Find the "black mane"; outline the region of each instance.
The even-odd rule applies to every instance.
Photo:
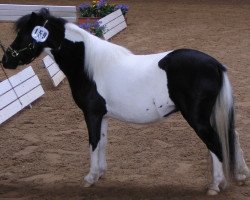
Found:
[[[26,24],[27,24],[30,19],[31,15],[32,14],[27,14],[29,15],[26,15],[20,18],[15,22],[14,27],[15,31],[17,32]]]
[[[55,19],[59,20],[63,23],[64,23],[67,21],[61,18],[57,18],[51,15],[49,10],[46,8],[42,8],[37,12],[33,12],[30,14],[28,14],[20,18],[15,22],[14,27],[15,31],[17,32],[28,23],[33,13],[39,16],[44,22],[47,19]]]

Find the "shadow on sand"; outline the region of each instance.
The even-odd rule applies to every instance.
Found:
[[[150,187],[138,186],[132,183],[116,183],[114,182],[107,185],[99,185],[89,188],[85,188],[81,185],[77,185],[76,183],[60,184],[35,185],[31,183],[22,183],[11,185],[6,185],[0,184],[0,199],[10,198],[15,199],[58,199],[95,200],[147,200],[151,199],[156,200],[182,199],[189,200],[211,199],[211,197],[207,197],[204,190],[200,190],[195,188],[188,187],[184,185],[162,185]],[[223,192],[222,194],[216,197],[216,199],[227,199],[227,192]]]

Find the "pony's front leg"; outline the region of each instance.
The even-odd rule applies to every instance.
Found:
[[[102,177],[105,175],[107,169],[106,154],[107,137],[107,119],[105,118],[103,118],[101,125],[101,137],[99,145],[99,176]]]
[[[99,161],[98,161],[99,143],[96,148],[95,147],[94,151],[92,145],[90,145],[90,170],[88,174],[84,178],[84,187],[89,187],[94,184],[94,183],[98,181],[100,175],[99,174]]]
[[[106,124],[106,120],[101,119],[104,117],[100,116],[93,115],[87,116],[85,114],[85,119],[88,129],[89,134],[90,152],[90,170],[87,176],[84,177],[84,181],[85,181],[84,185],[85,187],[89,187],[98,181],[103,172],[103,170],[106,170],[106,159],[105,162],[104,162],[102,156],[102,155],[104,155],[99,153],[103,151],[103,142],[101,138],[101,127],[106,127],[105,122]],[[105,163],[101,167],[100,168],[100,163]],[[102,171],[99,170],[102,169]]]

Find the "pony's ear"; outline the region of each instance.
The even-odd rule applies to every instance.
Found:
[[[41,8],[39,12],[40,15],[46,18],[49,16],[50,16],[50,13],[49,9],[45,8]]]
[[[38,13],[32,12],[30,16],[30,20],[33,20],[37,18],[37,14]]]
[[[15,22],[14,27],[15,31],[17,32],[23,27],[32,21],[35,21],[37,17],[37,14],[35,12],[31,12],[33,13],[24,16],[20,18]]]
[[[27,24],[31,25],[32,26],[38,19],[38,14],[34,12],[32,12],[30,16],[29,20]]]

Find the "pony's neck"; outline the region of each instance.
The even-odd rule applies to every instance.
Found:
[[[66,39],[75,43],[78,42],[83,42],[84,44],[85,49],[84,62],[84,69],[88,76],[92,79],[96,71],[101,68],[111,64],[113,62],[115,62],[120,59],[124,56],[131,54],[131,52],[125,48],[111,43],[101,39],[91,34],[75,25],[71,23],[67,23],[66,25],[65,23],[65,39]]]
[[[62,41],[63,43],[64,38],[64,34],[65,28],[64,28],[66,21],[64,19],[60,18],[56,18],[52,16],[49,16],[47,19],[48,21],[46,26],[44,27],[48,29],[50,33],[49,35],[49,39],[46,44],[45,46],[50,48],[54,50],[58,50],[60,48]]]

